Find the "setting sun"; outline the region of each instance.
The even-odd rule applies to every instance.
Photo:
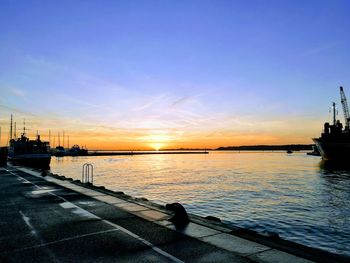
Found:
[[[157,151],[164,147],[173,139],[170,135],[162,134],[150,134],[152,135],[148,135],[141,137],[141,141],[143,141],[152,148]]]
[[[155,150],[158,151],[166,145],[163,143],[153,143],[149,145]]]

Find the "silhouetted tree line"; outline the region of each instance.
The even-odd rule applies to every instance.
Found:
[[[312,148],[313,144],[303,145],[305,144],[293,144],[289,145],[263,145],[243,146],[234,146],[220,147],[215,150],[236,150],[240,151],[249,150],[268,151],[274,151],[272,150],[280,151],[278,150],[285,151],[290,150],[295,151],[308,150],[312,150]]]

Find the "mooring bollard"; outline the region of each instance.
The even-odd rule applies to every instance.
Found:
[[[89,163],[84,163],[82,167],[82,183],[87,184],[85,183],[89,183],[93,184],[93,165]]]

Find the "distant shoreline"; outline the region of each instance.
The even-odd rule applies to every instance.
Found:
[[[158,152],[177,151],[233,151],[287,151],[285,150],[300,151],[313,150],[314,144],[289,144],[285,145],[252,145],[246,146],[248,145],[242,146],[226,146],[215,148],[175,148],[163,149],[159,149]],[[157,150],[150,150],[152,149],[144,150],[139,149],[137,150],[103,150],[93,149],[88,152],[131,152],[129,153],[136,152],[154,152]]]
[[[290,150],[294,151],[313,150],[312,146],[314,145],[312,144],[292,144],[288,145],[263,145],[243,146],[234,146],[220,147],[214,150],[229,150],[248,151],[253,151],[251,150],[260,151],[275,151],[273,150],[280,151],[285,151]]]
[[[217,148],[212,149],[210,148],[188,148],[166,149],[162,149],[158,151],[226,151],[224,150],[230,151],[234,150],[235,151],[288,151],[286,150],[298,151],[313,150],[313,148],[314,144],[287,144],[285,145],[254,145],[246,146],[248,145],[242,146],[225,146]]]

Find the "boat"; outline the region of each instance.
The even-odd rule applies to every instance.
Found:
[[[286,154],[292,154],[294,152],[290,149],[289,148],[286,152],[288,153]]]
[[[315,144],[323,159],[324,160],[337,162],[350,161],[350,117],[347,102],[344,91],[342,87],[340,87],[341,101],[343,108],[344,115],[345,121],[345,126],[343,129],[343,125],[336,117],[336,104],[337,103],[333,102],[332,107],[333,119],[333,123],[331,124],[327,122],[324,125],[324,130],[319,138],[312,138]]]
[[[349,131],[343,130],[342,125],[338,120],[336,124],[330,125],[329,123],[325,123],[324,127],[324,131],[319,138],[313,138],[317,148],[321,155],[324,160],[339,161],[350,161],[350,135]]]
[[[29,166],[41,167],[45,168],[49,166],[51,159],[50,149],[49,142],[45,142],[40,140],[40,135],[37,135],[36,140],[31,140],[23,133],[20,138],[10,140],[8,150],[8,160],[17,164]]]
[[[312,152],[308,152],[306,153],[307,155],[316,156],[321,156],[321,155],[317,147],[315,146],[317,145],[313,145],[312,148],[313,151]]]
[[[66,152],[63,146],[57,146],[54,150],[53,155],[57,157],[61,157],[66,155]]]
[[[84,156],[88,155],[88,150],[85,148],[80,148],[79,145],[73,145],[73,147],[66,152],[66,155],[71,156]]]

